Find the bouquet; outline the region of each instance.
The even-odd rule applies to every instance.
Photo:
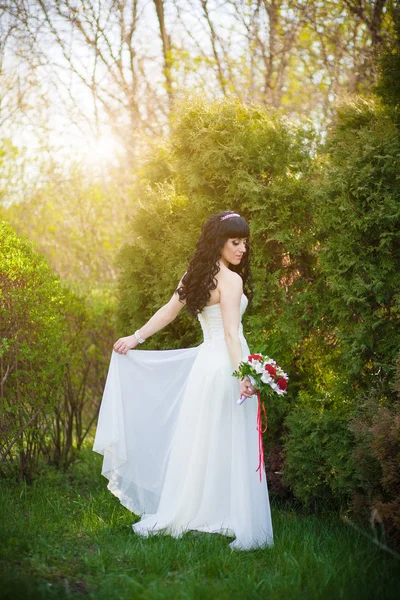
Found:
[[[265,384],[269,385],[278,395],[285,395],[287,387],[288,376],[277,364],[273,359],[267,356],[264,357],[260,354],[251,354],[246,361],[242,361],[239,365],[238,369],[232,374],[240,379],[246,376],[248,376],[253,386],[258,390],[265,388]],[[236,403],[242,404],[247,397],[242,395]]]
[[[256,470],[260,472],[260,483],[262,479],[262,471],[261,466],[264,462],[262,435],[267,430],[267,417],[264,403],[261,404],[260,393],[261,389],[275,392],[279,395],[286,394],[288,380],[288,376],[272,358],[258,354],[250,354],[246,360],[240,363],[237,370],[231,374],[239,379],[248,376],[257,393],[258,399],[257,429],[259,437],[259,464]],[[262,425],[261,406],[262,406],[266,421],[265,429],[262,429]],[[246,397],[242,395],[237,401],[240,406],[245,401]]]

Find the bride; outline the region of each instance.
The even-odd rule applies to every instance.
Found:
[[[100,410],[93,450],[104,455],[102,473],[109,481],[107,488],[131,511],[142,518],[132,525],[134,533],[145,536],[155,533],[180,537],[187,531],[215,532],[235,538],[229,545],[231,549],[249,550],[273,545],[273,532],[264,464],[261,482],[256,470],[258,460],[257,405],[255,391],[248,377],[240,381],[231,374],[250,353],[243,331],[242,318],[249,302],[242,285],[250,283],[250,260],[249,227],[244,218],[231,211],[224,211],[207,219],[203,226],[194,254],[171,299],[152,316],[149,321],[132,335],[118,339],[114,346]],[[167,350],[131,350],[175,319],[184,305],[188,313],[200,320],[204,341],[198,347]],[[241,394],[248,398],[241,406],[236,403]]]

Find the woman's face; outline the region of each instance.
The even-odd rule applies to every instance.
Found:
[[[221,258],[225,265],[228,266],[230,265],[228,264],[239,265],[242,259],[243,254],[247,251],[247,244],[248,238],[229,238],[225,243],[221,251]]]

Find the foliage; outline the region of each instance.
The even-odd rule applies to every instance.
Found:
[[[385,395],[385,387],[376,383],[358,400],[356,410],[349,424],[349,428],[355,439],[355,447],[353,451],[358,479],[358,485],[353,491],[351,503],[353,514],[362,520],[370,519],[371,524],[384,528],[388,541],[400,549],[400,353],[396,362],[396,375],[393,389],[398,393],[395,401]]]
[[[394,34],[383,47],[377,58],[378,70],[378,79],[376,83],[373,87],[373,91],[381,98],[390,114],[399,127],[400,123],[400,79],[399,75],[400,71],[400,5],[394,5],[392,13]]]
[[[107,170],[100,179],[87,172],[78,164],[73,165],[68,169],[63,169],[52,160],[37,166],[39,171],[34,181],[24,192],[23,196],[19,201],[0,208],[2,217],[11,224],[18,234],[27,236],[47,259],[54,271],[63,279],[76,284],[83,284],[94,286],[114,282],[116,278],[114,259],[117,247],[126,239],[125,224],[131,205],[130,194],[126,192],[130,185],[130,177],[125,174],[123,182],[118,170]]]
[[[385,541],[400,549],[400,522],[399,518],[400,498],[400,353],[396,361],[397,368],[394,388],[398,396],[395,401],[387,395],[387,382],[376,380],[369,390],[360,394],[353,403],[338,409],[319,407],[299,403],[285,419],[285,440],[283,449],[271,458],[279,465],[279,454],[283,462],[278,466],[283,472],[282,483],[277,477],[273,479],[275,488],[286,497],[288,493],[284,485],[306,506],[317,508],[320,503],[329,503],[352,515],[362,523],[369,521],[376,534],[376,527],[384,528]]]
[[[399,183],[400,161],[400,135],[389,116],[375,101],[361,98],[339,105],[335,123],[331,130],[324,149],[327,161],[324,174],[316,191],[315,209],[320,245],[318,253],[321,275],[328,289],[326,309],[330,314],[334,332],[340,346],[340,370],[352,378],[355,384],[369,386],[370,377],[380,373],[393,380],[394,363],[400,343],[400,189]]]
[[[20,239],[6,223],[2,221],[0,236],[0,254],[1,302],[0,307],[1,347],[0,352],[2,385],[1,390],[2,471],[10,465],[19,454],[19,476],[29,474],[37,462],[41,439],[45,432],[39,433],[39,426],[43,423],[44,415],[52,413],[62,393],[62,384],[65,374],[66,348],[62,341],[60,308],[66,300],[66,293],[59,278],[54,276],[44,258],[34,251],[28,240]]]
[[[385,103],[373,98],[348,98],[338,104],[336,115],[325,144],[320,146],[315,163],[315,183],[313,191],[317,261],[315,269],[316,278],[315,327],[309,337],[308,372],[318,381],[319,393],[303,387],[296,396],[293,407],[283,422],[284,447],[271,457],[283,473],[283,480],[275,482],[275,488],[286,484],[297,499],[309,507],[329,502],[364,522],[369,520],[376,538],[378,526],[384,530],[385,540],[398,548],[400,541],[399,500],[400,446],[400,322],[399,318],[400,262],[400,202],[399,171],[400,143],[399,132],[395,125],[398,80],[394,66],[398,58],[397,51],[381,56],[380,84],[376,87]],[[325,362],[318,347],[321,336],[325,337],[322,353],[330,346],[332,353],[332,362]],[[321,385],[320,368],[331,365],[325,373],[325,386]],[[280,493],[288,494],[284,486]]]
[[[52,272],[48,264],[27,239],[19,237],[7,223],[0,222],[0,360],[1,390],[0,424],[1,434],[1,475],[31,478],[41,458],[46,457],[49,462],[61,466],[67,466],[82,443],[96,415],[96,400],[104,381],[105,369],[102,344],[106,340],[110,348],[110,318],[102,300],[103,308],[89,311],[84,298],[73,292]]]
[[[18,164],[18,150],[9,139],[3,138],[0,143],[0,206],[4,203],[8,194],[15,189],[17,180],[20,187],[23,177],[23,172],[21,172],[21,168]]]
[[[167,183],[162,185],[156,184],[152,187],[148,185],[143,189],[140,199],[133,210],[129,228],[130,243],[123,246],[119,252],[116,263],[119,269],[117,323],[119,334],[124,335],[131,333],[149,319],[152,314],[168,301],[185,270],[185,258],[194,247],[193,224],[189,227],[194,211],[190,211],[185,197],[178,194],[173,184]],[[160,347],[184,347],[200,341],[200,331],[196,332],[188,316],[181,324],[177,319],[168,328],[147,341],[145,346],[150,349]]]
[[[348,429],[349,411],[345,410],[340,411],[327,409],[323,410],[304,406],[299,406],[292,410],[286,418],[287,435],[284,444],[284,465],[283,482],[290,487],[296,498],[306,505],[318,509],[319,505],[330,504],[335,507],[346,505],[355,481],[354,467],[351,457],[353,441]]]

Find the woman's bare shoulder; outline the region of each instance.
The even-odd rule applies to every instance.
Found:
[[[218,286],[220,290],[220,294],[222,292],[228,293],[232,292],[243,291],[243,281],[240,275],[233,271],[227,270],[222,273],[219,273],[220,276],[218,280]]]

